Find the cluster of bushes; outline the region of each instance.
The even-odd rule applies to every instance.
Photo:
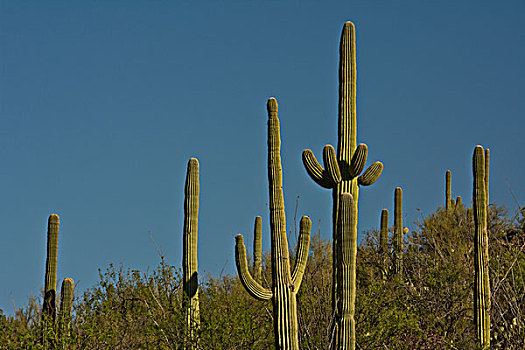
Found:
[[[154,270],[143,272],[112,266],[100,272],[100,281],[75,299],[69,333],[57,334],[53,327],[42,330],[41,298],[31,298],[26,307],[16,310],[14,316],[0,314],[0,349],[39,349],[43,330],[53,347],[65,349],[177,349],[191,346],[198,349],[270,349],[274,343],[271,302],[256,302],[246,293],[237,276],[203,277],[199,286],[201,324],[197,342],[184,334],[185,319],[183,309],[181,271],[163,260]],[[462,205],[450,211],[441,208],[418,221],[416,229],[404,238],[403,275],[392,274],[392,251],[383,252],[379,246],[379,231],[366,232],[359,245],[357,262],[356,341],[358,349],[474,349],[473,293],[474,275],[473,249],[474,225],[469,212]],[[525,209],[512,218],[502,207],[492,204],[488,222],[489,238],[491,294],[491,347],[495,349],[522,349],[525,339]],[[299,341],[301,349],[328,349],[330,343],[332,263],[331,243],[321,239],[319,233],[312,237],[309,260],[298,296]],[[268,255],[263,260],[263,286],[271,279]]]

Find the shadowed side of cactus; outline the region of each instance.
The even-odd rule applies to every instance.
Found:
[[[199,163],[197,159],[191,158],[188,162],[185,186],[184,211],[183,242],[183,306],[185,314],[186,324],[186,334],[193,342],[200,324],[198,290],[198,265],[197,254],[198,232],[199,194],[200,190],[199,181]]]
[[[477,145],[474,150],[473,161],[473,208],[475,228],[474,245],[474,260],[475,272],[474,295],[474,316],[476,331],[476,340],[477,348],[485,350],[490,348],[490,287],[488,269],[488,243],[487,220],[487,188],[486,161],[483,147]]]
[[[74,283],[73,279],[69,278],[65,278],[62,283],[61,290],[61,296],[59,318],[59,335],[62,340],[70,335],[70,331],[71,313],[74,295]],[[67,345],[66,343],[62,345]]]
[[[338,238],[337,227],[341,193],[350,193],[353,198],[356,216],[355,224],[357,229],[359,186],[367,186],[373,184],[379,177],[383,169],[383,165],[380,161],[374,163],[363,173],[368,153],[368,147],[364,144],[357,144],[356,106],[356,63],[355,40],[355,28],[352,22],[346,22],[341,35],[340,50],[339,79],[338,134],[337,155],[332,145],[325,145],[323,152],[324,167],[318,162],[311,150],[307,149],[303,151],[303,162],[307,172],[314,181],[322,187],[332,189],[333,204],[332,219],[333,232],[332,237],[333,245],[332,249],[333,253],[332,309],[335,315],[337,300],[342,297],[338,294],[337,265]],[[332,348],[338,349],[339,345],[333,341]],[[334,339],[340,339],[337,335]],[[336,328],[335,333],[340,331]]]
[[[46,266],[45,277],[44,300],[42,311],[43,317],[54,322],[56,315],[56,294],[57,272],[57,266],[58,244],[60,220],[58,214],[51,214],[48,219],[47,238],[47,249]]]
[[[270,98],[267,105],[268,113],[268,161],[269,201],[271,236],[271,253],[272,283],[271,290],[265,288],[251,276],[248,268],[243,236],[237,234],[236,239],[235,253],[237,270],[243,285],[249,294],[259,300],[272,300],[275,341],[275,349],[298,349],[298,329],[296,296],[301,284],[308,256],[310,238],[311,222],[308,217],[303,216],[300,222],[300,231],[296,261],[293,270],[290,269],[290,260],[287,237],[282,182],[282,170],[280,152],[280,134],[279,120],[277,114],[277,102],[274,98]]]
[[[393,246],[394,268],[394,274],[402,275],[403,270],[403,234],[405,233],[405,229],[403,226],[403,213],[402,209],[403,193],[400,187],[395,187],[394,204],[395,202],[394,211],[394,233]]]
[[[357,231],[354,224],[356,219],[355,206],[353,200],[352,195],[348,193],[341,194],[340,213],[338,217],[338,226],[339,242],[337,254],[338,270],[338,293],[341,297],[337,301],[337,316],[335,319],[334,330],[339,328],[339,332],[332,331],[332,335],[339,337],[336,341],[339,349],[355,349],[355,319],[356,279],[356,257]]]

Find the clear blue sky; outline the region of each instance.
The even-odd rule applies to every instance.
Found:
[[[280,107],[284,187],[289,229],[293,229],[293,218],[296,196],[300,196],[298,215],[308,214],[324,238],[330,238],[331,194],[312,182],[302,167],[301,151],[310,147],[318,157],[326,143],[336,144],[338,42],[343,22],[353,20],[357,28],[358,92],[358,141],[369,144],[369,163],[380,159],[386,167],[377,183],[360,191],[360,231],[378,227],[381,208],[392,209],[394,186],[403,187],[405,221],[411,229],[420,212],[427,215],[444,202],[444,171],[453,170],[453,195],[461,195],[468,204],[472,193],[471,156],[476,143],[491,148],[491,200],[516,208],[507,186],[506,177],[521,205],[525,204],[525,163],[523,159],[525,122],[525,2],[519,1],[110,1],[1,1],[0,6],[0,232],[0,307],[7,313],[26,303],[28,295],[40,293],[44,278],[47,215],[54,213],[61,215],[58,278],[73,277],[80,292],[96,283],[99,269],[111,263],[142,270],[161,261],[148,235],[149,229],[171,265],[181,265],[183,185],[187,161],[192,155],[200,160],[201,192],[199,227],[199,268],[216,276],[220,270],[235,274],[233,250],[235,233],[244,233],[250,247],[254,217],[262,214],[264,222],[263,249],[269,249],[266,158],[266,99],[275,95]]]

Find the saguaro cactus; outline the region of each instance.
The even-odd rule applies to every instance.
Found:
[[[271,290],[264,287],[252,277],[248,269],[243,236],[239,234],[236,238],[235,254],[237,270],[242,283],[249,294],[259,300],[272,300],[275,340],[275,349],[298,349],[298,326],[296,308],[296,296],[301,284],[308,256],[310,238],[311,220],[304,215],[300,222],[300,231],[298,248],[295,265],[291,273],[290,268],[290,262],[286,229],[284,202],[282,186],[282,170],[280,152],[280,142],[279,120],[277,114],[278,107],[277,102],[274,98],[270,98],[267,103],[268,115],[268,165],[270,222],[271,232],[271,250],[272,284]]]
[[[364,144],[357,145],[356,104],[356,64],[355,41],[355,28],[352,22],[346,22],[342,30],[340,48],[339,83],[339,104],[337,157],[332,145],[325,145],[323,152],[324,169],[319,163],[310,149],[303,150],[303,162],[307,172],[316,183],[323,187],[332,189],[333,203],[333,267],[332,306],[336,319],[340,317],[336,307],[337,300],[343,298],[338,294],[338,290],[337,254],[339,243],[337,229],[340,202],[342,193],[351,193],[354,203],[356,220],[353,222],[357,229],[359,186],[368,186],[375,182],[382,172],[383,166],[382,162],[375,162],[361,175],[359,175],[364,169],[369,148]],[[332,341],[333,348],[342,348],[337,339],[341,339],[337,334],[340,330],[336,328],[334,336],[336,341]],[[349,348],[354,348],[356,344],[352,344]]]
[[[474,299],[474,316],[477,336],[476,341],[477,347],[484,350],[490,348],[490,296],[488,244],[487,219],[487,199],[488,175],[486,171],[488,168],[486,157],[484,153],[483,147],[478,145],[474,148],[473,163],[473,205],[475,228],[474,244],[475,268]]]
[[[70,329],[71,313],[74,295],[74,283],[73,279],[69,278],[65,278],[62,283],[61,292],[61,297],[59,319],[59,333],[62,339],[66,336],[69,336]]]
[[[394,204],[395,202],[394,211],[394,233],[393,246],[394,268],[394,273],[401,275],[403,270],[403,236],[405,229],[403,226],[403,213],[402,209],[403,193],[400,187],[395,187]]]
[[[187,331],[188,336],[193,339],[200,324],[198,290],[198,266],[197,253],[198,231],[199,193],[200,189],[199,182],[199,163],[197,159],[191,158],[188,162],[185,187],[184,210],[183,245],[183,297]]]
[[[44,299],[42,314],[45,319],[51,320],[54,322],[56,315],[56,291],[57,269],[58,241],[60,220],[58,214],[51,214],[48,219],[47,238],[47,252],[45,276]]]

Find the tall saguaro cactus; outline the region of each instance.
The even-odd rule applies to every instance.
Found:
[[[394,273],[400,275],[402,274],[403,268],[403,235],[405,230],[403,226],[403,213],[402,209],[403,193],[400,187],[395,187],[394,204],[394,234],[393,245],[394,267]]]
[[[249,294],[259,300],[272,300],[275,341],[276,349],[298,349],[298,329],[296,297],[303,277],[308,255],[310,238],[311,222],[307,216],[303,216],[300,222],[300,230],[299,241],[295,265],[291,273],[286,227],[282,181],[282,170],[280,152],[280,133],[279,120],[277,115],[278,107],[276,99],[271,97],[267,102],[268,118],[268,158],[269,200],[271,236],[271,251],[272,285],[271,290],[264,287],[252,277],[248,269],[244,239],[240,234],[236,236],[235,254],[237,270],[242,283]]]
[[[199,195],[200,188],[199,183],[199,163],[197,159],[191,158],[188,162],[185,187],[184,210],[183,245],[183,291],[184,309],[186,321],[187,334],[190,338],[194,338],[195,332],[199,327],[200,323],[198,291],[198,266],[197,253],[198,231]]]
[[[332,189],[333,203],[333,212],[332,216],[333,228],[333,265],[332,306],[336,319],[340,317],[336,307],[337,301],[343,297],[338,294],[338,283],[344,283],[337,280],[338,272],[337,251],[340,250],[337,229],[338,218],[340,212],[339,207],[342,193],[351,193],[354,203],[356,220],[354,220],[355,230],[357,229],[359,186],[368,186],[375,182],[379,177],[383,169],[383,163],[375,162],[362,174],[368,154],[368,147],[364,144],[357,145],[356,102],[356,63],[355,40],[355,28],[352,22],[346,22],[342,31],[340,47],[339,82],[339,100],[338,135],[337,156],[332,145],[325,145],[323,152],[324,169],[316,159],[312,151],[308,149],[303,151],[303,162],[307,172],[314,181],[322,187]],[[340,339],[337,333],[341,331],[337,327],[333,339]],[[341,348],[336,341],[332,341],[333,348]],[[352,349],[356,346],[352,345]]]
[[[380,227],[379,248],[381,254],[383,255],[387,254],[388,250],[389,250],[388,245],[388,231],[389,213],[387,209],[383,209],[381,213]]]
[[[474,316],[477,336],[476,341],[478,349],[486,350],[490,348],[490,296],[488,244],[487,218],[488,178],[488,163],[487,159],[488,151],[484,153],[483,147],[478,145],[474,148],[473,163],[473,205],[475,229],[474,243],[475,269],[474,298]]]
[[[58,214],[51,214],[48,219],[47,238],[47,248],[46,267],[45,276],[44,299],[42,314],[45,319],[54,321],[56,316],[56,294],[57,272],[58,241],[60,220]]]

